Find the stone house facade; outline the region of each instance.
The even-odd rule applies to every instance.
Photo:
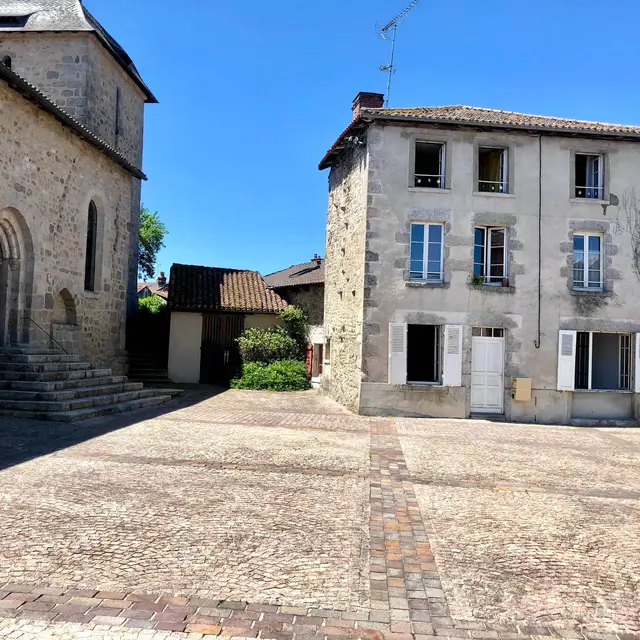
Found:
[[[0,5],[0,122],[12,124],[0,128],[0,344],[60,345],[98,366],[108,365],[121,372],[125,367],[125,331],[127,311],[137,307],[137,243],[140,203],[144,105],[156,101],[125,52],[78,0],[24,3],[4,0]]]
[[[359,94],[353,105],[353,120],[322,160],[320,169],[330,168],[325,297],[325,337],[331,340],[331,366],[325,370],[323,385],[332,398],[361,413],[449,417],[499,414],[512,421],[585,424],[589,421],[638,420],[640,414],[640,209],[636,202],[640,164],[640,127],[594,123],[458,106],[409,109],[383,109],[380,94]]]
[[[325,263],[324,259],[315,254],[309,262],[293,265],[286,269],[266,275],[264,279],[270,287],[288,303],[300,307],[306,312],[309,322],[308,347],[307,360],[312,379],[312,385],[319,386],[321,382],[324,367],[327,361],[324,334],[324,297]]]

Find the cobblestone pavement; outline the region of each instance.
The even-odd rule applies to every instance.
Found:
[[[0,453],[0,638],[196,639],[221,636],[292,640],[363,638],[370,640],[426,640],[437,637],[519,640],[539,635],[600,640],[640,638],[640,432],[627,430],[586,430],[462,421],[359,418],[313,392],[284,394],[232,391],[212,396],[193,390],[170,406],[71,426],[15,421],[0,427],[3,444]]]

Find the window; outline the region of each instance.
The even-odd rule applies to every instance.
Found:
[[[472,337],[491,337],[500,338],[504,337],[504,329],[500,328],[480,327],[472,327]]]
[[[410,271],[410,278],[439,282],[443,281],[443,225],[438,223],[411,223]]]
[[[573,289],[599,290],[603,289],[602,235],[598,233],[579,232],[574,234],[573,241]]]
[[[503,280],[507,278],[506,228],[500,227],[485,227],[477,226],[474,233],[474,275],[483,278],[485,284],[502,284]]]
[[[575,363],[575,389],[590,390],[631,390],[631,336],[627,334],[588,332],[577,332]]]
[[[499,148],[492,148],[480,147],[478,159],[478,191],[482,192],[499,193],[508,193],[508,153],[507,149]]]
[[[446,188],[445,173],[445,143],[440,143],[417,141],[415,147],[414,186],[422,188]]]
[[[97,209],[95,203],[91,201],[88,212],[86,250],[85,261],[85,282],[84,286],[86,291],[95,291],[96,258],[97,240]]]
[[[322,375],[323,369],[323,344],[314,343],[312,353],[312,364],[311,373],[312,377],[317,377]]]
[[[25,26],[29,17],[28,15],[26,16],[0,16],[0,28],[21,28]]]
[[[409,325],[407,327],[407,383],[440,384],[440,327],[435,325]]]
[[[10,56],[6,55],[0,59],[0,61],[2,64],[10,69],[12,68],[12,60]]]
[[[604,198],[604,170],[604,159],[602,155],[579,154],[575,154],[575,198],[598,199],[600,200]]]

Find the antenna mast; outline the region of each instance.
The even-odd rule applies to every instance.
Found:
[[[387,87],[384,106],[389,107],[389,102],[392,77],[395,71],[394,61],[396,37],[397,33],[397,28],[400,23],[407,15],[421,0],[414,0],[408,6],[384,26],[379,30],[379,34],[385,41],[390,33],[391,40],[391,54],[389,64],[379,66],[380,70],[388,73]]]

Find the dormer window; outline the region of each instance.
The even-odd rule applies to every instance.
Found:
[[[24,16],[0,16],[0,28],[20,28],[25,27],[29,16],[28,15]]]

